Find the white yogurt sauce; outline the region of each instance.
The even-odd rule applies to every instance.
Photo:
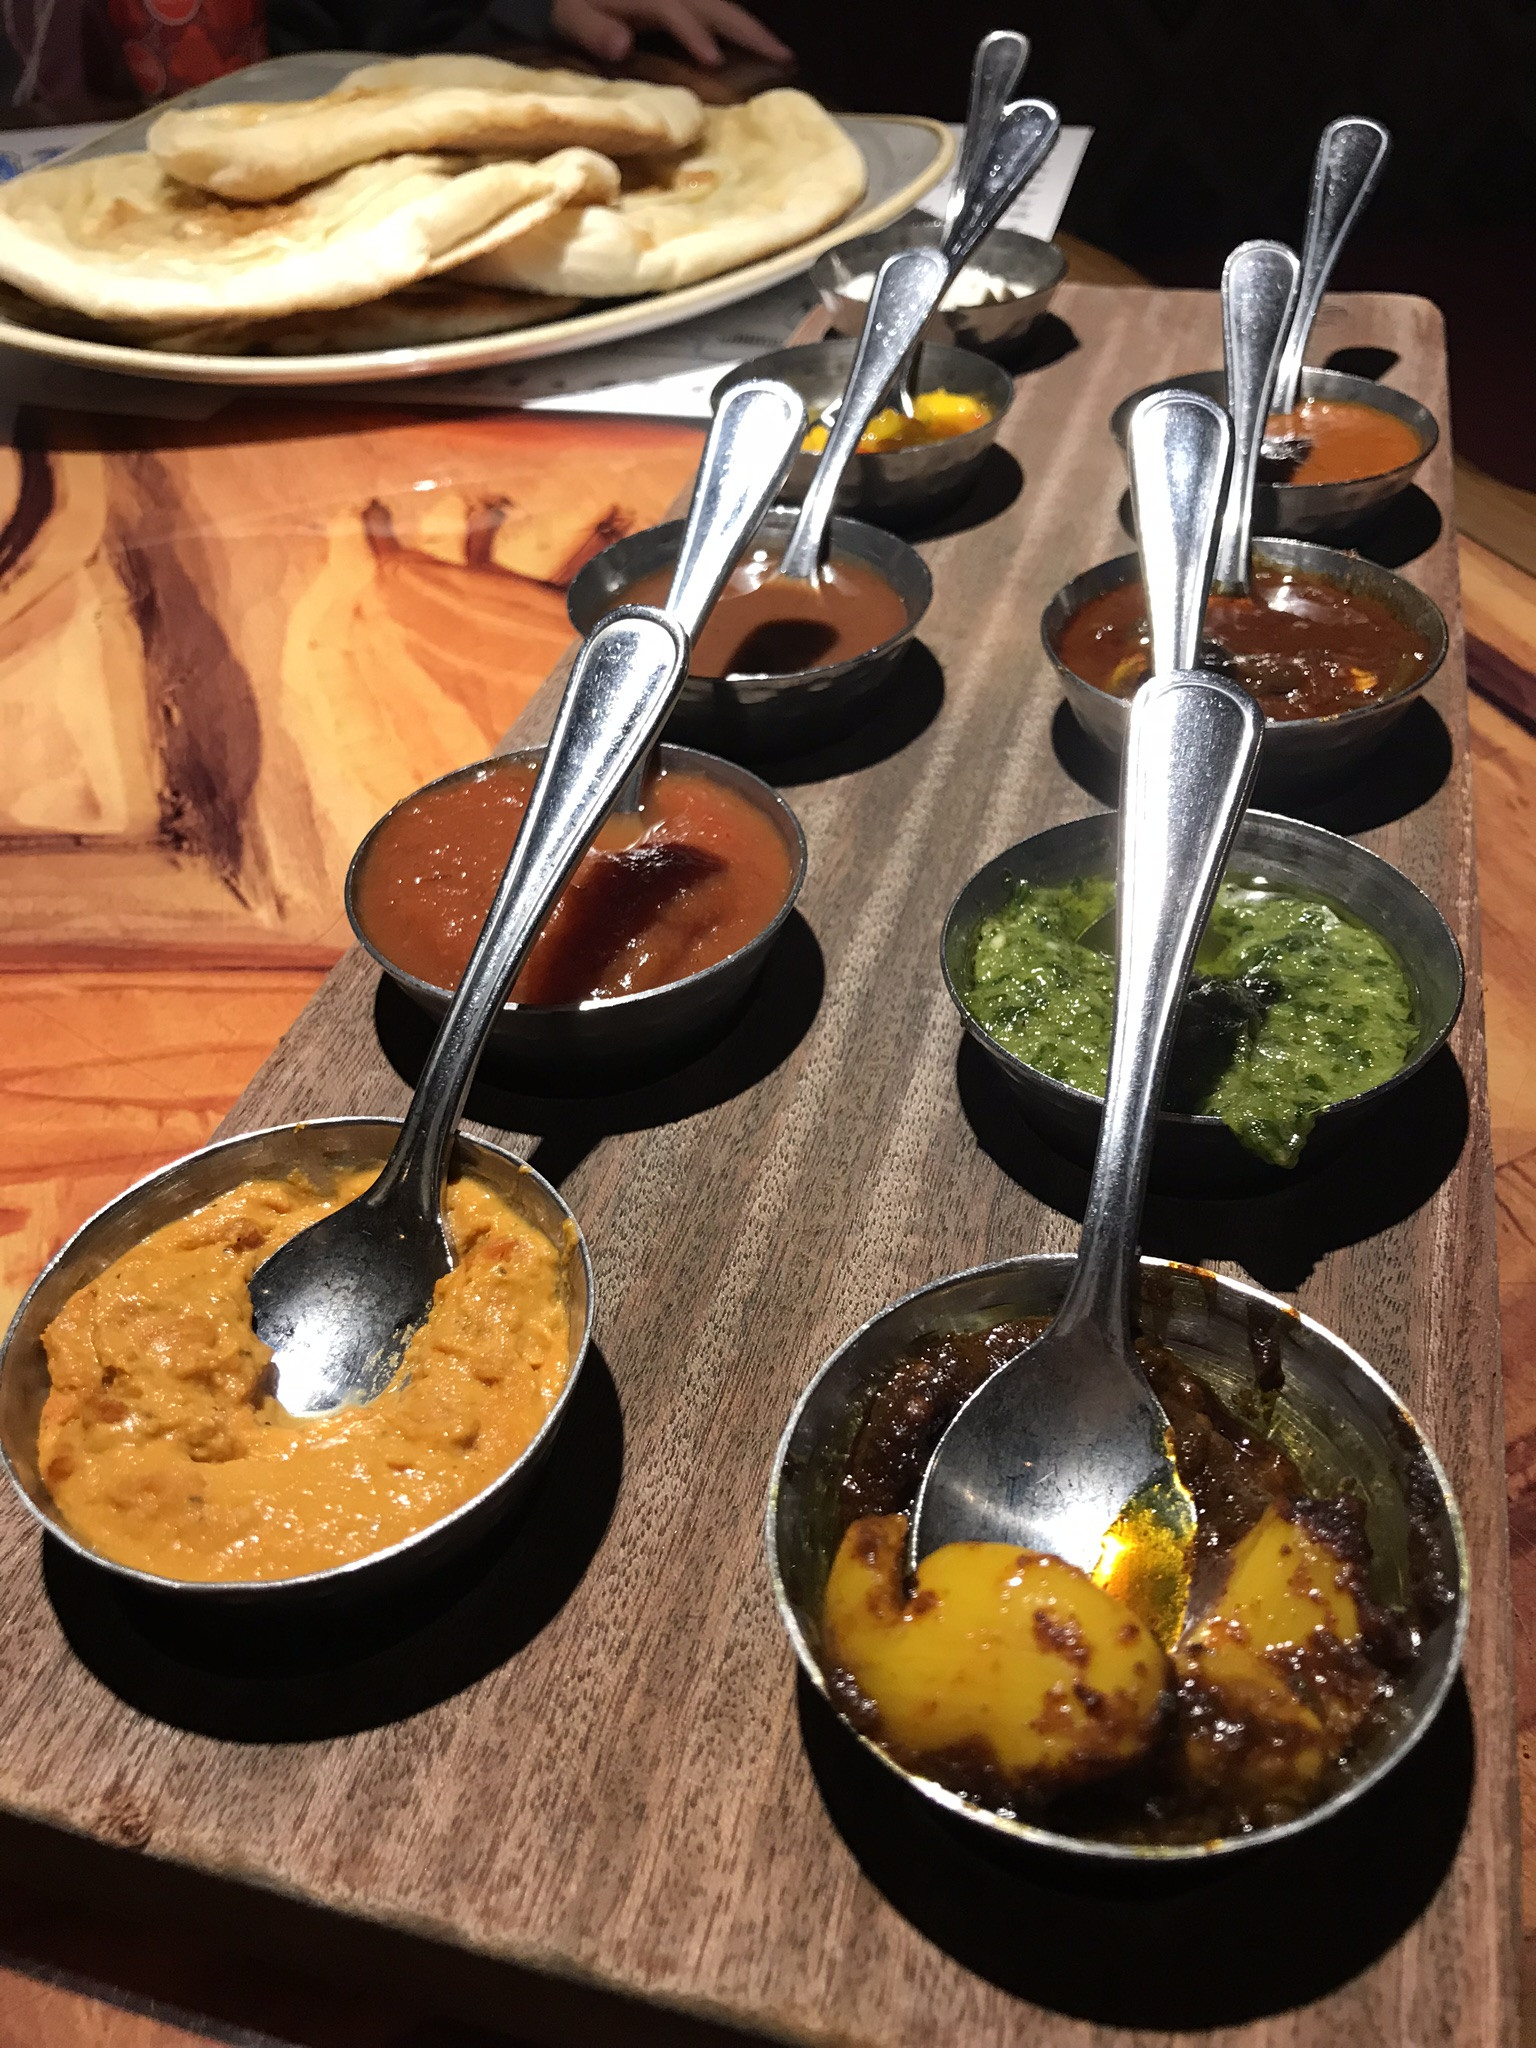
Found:
[[[1030,287],[973,266],[966,266],[953,282],[941,302],[940,310],[949,311],[1001,304],[1029,295]],[[855,300],[868,301],[873,291],[876,273],[867,272],[854,275],[841,288],[844,295]]]

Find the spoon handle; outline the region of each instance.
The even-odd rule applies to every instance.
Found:
[[[814,583],[824,560],[826,538],[842,474],[869,419],[942,294],[949,273],[946,259],[936,247],[913,247],[889,256],[879,271],[853,363],[829,438],[817,464],[779,568],[783,576]]]
[[[947,260],[945,290],[1012,202],[1048,152],[1059,133],[1060,123],[1056,110],[1043,100],[1020,100],[1005,107],[972,146],[969,134],[940,247]],[[905,411],[910,415],[919,386],[919,345],[915,342],[902,367],[899,386]]]
[[[403,1191],[428,1215],[437,1209],[444,1159],[488,1033],[556,898],[600,828],[628,772],[662,727],[686,672],[689,641],[679,625],[662,611],[635,606],[606,616],[590,633],[577,656],[525,815],[486,922],[426,1061],[393,1152],[365,1200],[380,1208]]]
[[[1044,159],[1060,134],[1060,117],[1054,105],[1039,99],[1022,99],[1007,105],[969,170],[962,203],[946,228],[942,245],[952,278],[964,265]]]
[[[1150,395],[1133,410],[1126,433],[1132,505],[1149,617],[1152,669],[1155,675],[1196,668],[1223,501],[1231,460],[1232,434],[1227,413],[1216,402],[1197,393],[1172,389]]]
[[[1325,127],[1316,153],[1303,251],[1299,296],[1280,358],[1274,393],[1274,411],[1288,415],[1296,407],[1306,349],[1321,301],[1339,253],[1383,171],[1391,148],[1390,132],[1380,123],[1367,117],[1341,117]]]
[[[1214,577],[1216,590],[1229,594],[1247,594],[1251,581],[1251,542],[1255,486],[1279,353],[1296,301],[1299,266],[1294,252],[1277,242],[1249,241],[1232,250],[1223,268],[1222,297],[1227,403],[1233,425],[1233,459]]]
[[[757,378],[734,386],[722,399],[711,424],[665,608],[694,642],[741,554],[788,475],[805,436],[807,419],[804,403],[786,383]]]
[[[693,643],[748,542],[789,473],[806,433],[805,404],[789,386],[770,379],[753,379],[732,387],[721,400],[710,426],[665,607]],[[639,814],[652,751],[648,748],[625,783],[615,807],[619,813]]]
[[[964,204],[982,152],[1026,66],[1030,50],[1030,39],[1020,31],[1000,28],[985,35],[977,46],[972,65],[967,112],[953,186],[946,207],[941,245],[946,243]]]
[[[1128,1360],[1137,1275],[1139,1226],[1160,1098],[1173,1036],[1200,937],[1252,785],[1262,730],[1262,715],[1252,697],[1217,676],[1196,672],[1167,672],[1146,683],[1133,699],[1122,787],[1117,872],[1116,1002],[1104,1110],[1076,1266],[1057,1326],[1062,1333],[1086,1323],[1103,1346]]]

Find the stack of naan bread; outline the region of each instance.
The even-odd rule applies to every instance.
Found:
[[[773,90],[737,107],[707,108],[687,89],[526,68],[483,56],[429,56],[367,65],[319,100],[168,110],[150,126],[147,151],[40,168],[0,189],[0,312],[37,324],[186,352],[301,354],[398,347],[488,333],[561,317],[582,301],[651,293],[699,281],[801,242],[840,217],[863,195],[865,170],[857,147],[815,101],[797,90]]]

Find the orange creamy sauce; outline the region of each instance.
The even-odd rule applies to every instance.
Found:
[[[1299,462],[1268,460],[1263,464],[1266,481],[1308,485],[1348,481],[1382,475],[1417,460],[1423,451],[1418,435],[1406,422],[1383,410],[1357,402],[1307,398],[1291,414],[1270,414],[1266,427],[1267,437],[1303,436],[1311,445]]]
[[[662,770],[649,779],[639,820],[610,818],[558,901],[511,993],[518,1004],[567,1004],[657,988],[719,963],[758,936],[782,910],[793,881],[789,854],[773,822],[737,791],[704,775]],[[424,792],[399,807],[379,833],[354,885],[357,916],[369,939],[390,962],[439,989],[456,986],[489,910],[532,791],[535,771],[522,762],[496,761],[459,783]]]
[[[166,1578],[197,1581],[277,1580],[322,1570],[391,1546],[477,1496],[527,1449],[564,1386],[571,1362],[560,1251],[487,1186],[464,1178],[449,1184],[444,1202],[456,1264],[437,1285],[428,1321],[409,1343],[397,1378],[376,1400],[312,1418],[293,1419],[270,1395],[269,1350],[253,1333],[247,1282],[264,1257],[301,1228],[363,1191],[378,1167],[345,1172],[323,1193],[298,1176],[248,1182],[151,1236],[74,1295],[43,1333],[52,1387],[40,1420],[41,1474],[72,1533],[105,1558]]]

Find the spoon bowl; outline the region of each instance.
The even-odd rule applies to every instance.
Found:
[[[829,551],[872,569],[900,598],[905,616],[901,629],[879,645],[843,662],[807,670],[710,678],[689,674],[677,699],[666,733],[670,740],[742,760],[757,760],[817,746],[842,736],[869,713],[916,632],[933,599],[932,577],[921,555],[907,542],[864,521],[835,517],[829,531]],[[581,569],[567,592],[567,613],[576,631],[585,633],[644,577],[671,567],[681,536],[681,522],[670,522],[614,542]],[[764,515],[755,542],[772,553],[783,549],[797,517],[793,508],[776,507]]]
[[[571,1366],[565,1385],[526,1451],[477,1497],[386,1550],[299,1577],[240,1581],[197,1581],[162,1577],[115,1562],[85,1545],[65,1524],[38,1469],[38,1425],[51,1386],[41,1334],[70,1298],[153,1232],[254,1178],[301,1173],[322,1186],[338,1172],[383,1161],[398,1139],[401,1125],[392,1119],[345,1117],[274,1127],[215,1142],[155,1172],[110,1202],[75,1233],[28,1290],[0,1346],[0,1449],[8,1475],[31,1516],[45,1533],[82,1558],[128,1582],[204,1602],[270,1602],[298,1594],[338,1594],[351,1588],[388,1589],[466,1545],[525,1500],[566,1416],[587,1352],[593,1317],[593,1279],[587,1247],[575,1218],[555,1188],[506,1149],[461,1130],[455,1137],[449,1173],[470,1174],[486,1183],[560,1249]]]
[[[867,1735],[851,1728],[849,1736],[913,1791],[996,1844],[1030,1845],[1105,1866],[1196,1865],[1324,1828],[1405,1757],[1433,1722],[1456,1678],[1468,1619],[1468,1564],[1461,1518],[1446,1476],[1406,1406],[1362,1356],[1316,1321],[1246,1283],[1186,1265],[1143,1257],[1138,1268],[1138,1304],[1144,1330],[1175,1349],[1231,1408],[1263,1419],[1319,1493],[1352,1488],[1364,1499],[1374,1557],[1373,1592],[1385,1603],[1423,1616],[1422,1642],[1395,1722],[1352,1763],[1345,1783],[1317,1807],[1280,1825],[1191,1844],[1129,1844],[1066,1832],[1050,1822],[989,1810],[897,1762]],[[1067,1255],[1038,1255],[989,1264],[930,1282],[863,1324],[821,1367],[790,1416],[774,1460],[765,1516],[767,1559],[778,1612],[806,1678],[836,1710],[840,1691],[822,1639],[821,1617],[827,1577],[843,1531],[841,1485],[859,1429],[902,1355],[919,1340],[943,1330],[973,1330],[1013,1316],[1046,1317],[1060,1312],[1075,1261]],[[1278,1391],[1269,1386],[1276,1360],[1282,1377]]]

